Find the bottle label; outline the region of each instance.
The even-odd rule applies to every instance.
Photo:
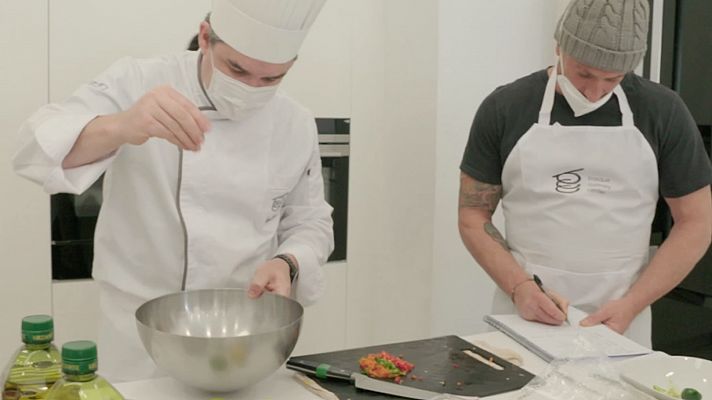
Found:
[[[49,343],[53,340],[53,331],[45,334],[23,334],[23,341],[26,343],[36,344]]]
[[[69,363],[65,362],[62,367],[64,372],[68,374],[77,375],[81,375],[94,372],[98,369],[97,361],[94,361],[90,363]]]
[[[48,390],[48,387],[45,385],[21,385],[17,388],[6,388],[3,392],[2,396],[2,400],[10,400],[33,399],[40,399],[42,394]]]
[[[17,389],[5,389],[2,396],[2,400],[17,400],[21,397],[19,397],[20,393]]]

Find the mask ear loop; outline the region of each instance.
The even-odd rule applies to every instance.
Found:
[[[560,54],[557,58],[557,62],[559,63],[561,74],[565,76],[564,64],[563,59],[563,52],[562,54],[560,50]]]
[[[556,75],[557,73],[557,69],[558,57],[552,68],[551,75],[548,80],[546,86],[545,91],[540,110],[539,115],[538,123],[541,125],[550,125],[551,116],[552,108],[553,110],[555,88],[557,79]]]

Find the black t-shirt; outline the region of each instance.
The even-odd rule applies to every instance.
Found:
[[[634,118],[635,125],[642,133],[650,144],[657,160],[660,192],[663,197],[678,197],[694,192],[712,182],[712,168],[699,131],[690,113],[680,97],[674,91],[630,73],[626,75],[620,84],[628,99]],[[460,168],[466,174],[479,181],[491,184],[501,184],[502,169],[509,154],[518,141],[538,119],[548,77],[547,70],[541,70],[498,88],[483,101],[475,116]],[[563,96],[556,92],[550,123],[558,122],[562,125],[621,126],[621,115],[617,98],[614,94],[606,104],[591,113],[575,118],[572,110]]]

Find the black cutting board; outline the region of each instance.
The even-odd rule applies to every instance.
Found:
[[[526,385],[534,376],[527,371],[456,336],[444,336],[429,339],[389,344],[325,353],[293,357],[294,360],[305,360],[327,364],[354,372],[360,371],[358,360],[367,354],[385,351],[409,361],[416,366],[400,384],[441,393],[448,393],[464,396],[487,396],[517,390]],[[314,378],[317,382],[342,400],[377,399],[393,399],[393,396],[358,390],[348,383],[329,379],[323,380]],[[495,369],[464,353],[463,350],[469,350],[501,366],[502,370]]]

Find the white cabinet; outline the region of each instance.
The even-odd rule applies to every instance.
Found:
[[[47,100],[47,19],[48,1],[2,0],[0,4],[0,52],[4,55],[0,67],[0,133],[0,162],[0,185],[2,192],[0,216],[0,299],[2,324],[0,324],[0,363],[4,363],[14,349],[20,342],[20,320],[27,314],[51,312],[49,199],[39,187],[16,176],[10,167],[10,160],[16,148],[17,132],[22,121]]]
[[[293,354],[300,355],[339,350],[346,346],[346,316],[347,264],[343,262],[328,263],[324,268],[326,280],[326,290],[323,297],[315,304],[305,308],[300,337]]]
[[[98,287],[92,279],[82,279],[80,280],[57,281],[53,282],[53,294],[52,298],[56,331],[55,337],[57,345],[73,340],[98,340],[98,333],[100,313]]]
[[[328,0],[307,36],[294,65],[283,81],[282,86],[289,94],[308,108],[318,117],[351,117],[352,84],[351,78],[352,58],[352,47],[351,42],[353,14],[357,1],[341,0]]]

